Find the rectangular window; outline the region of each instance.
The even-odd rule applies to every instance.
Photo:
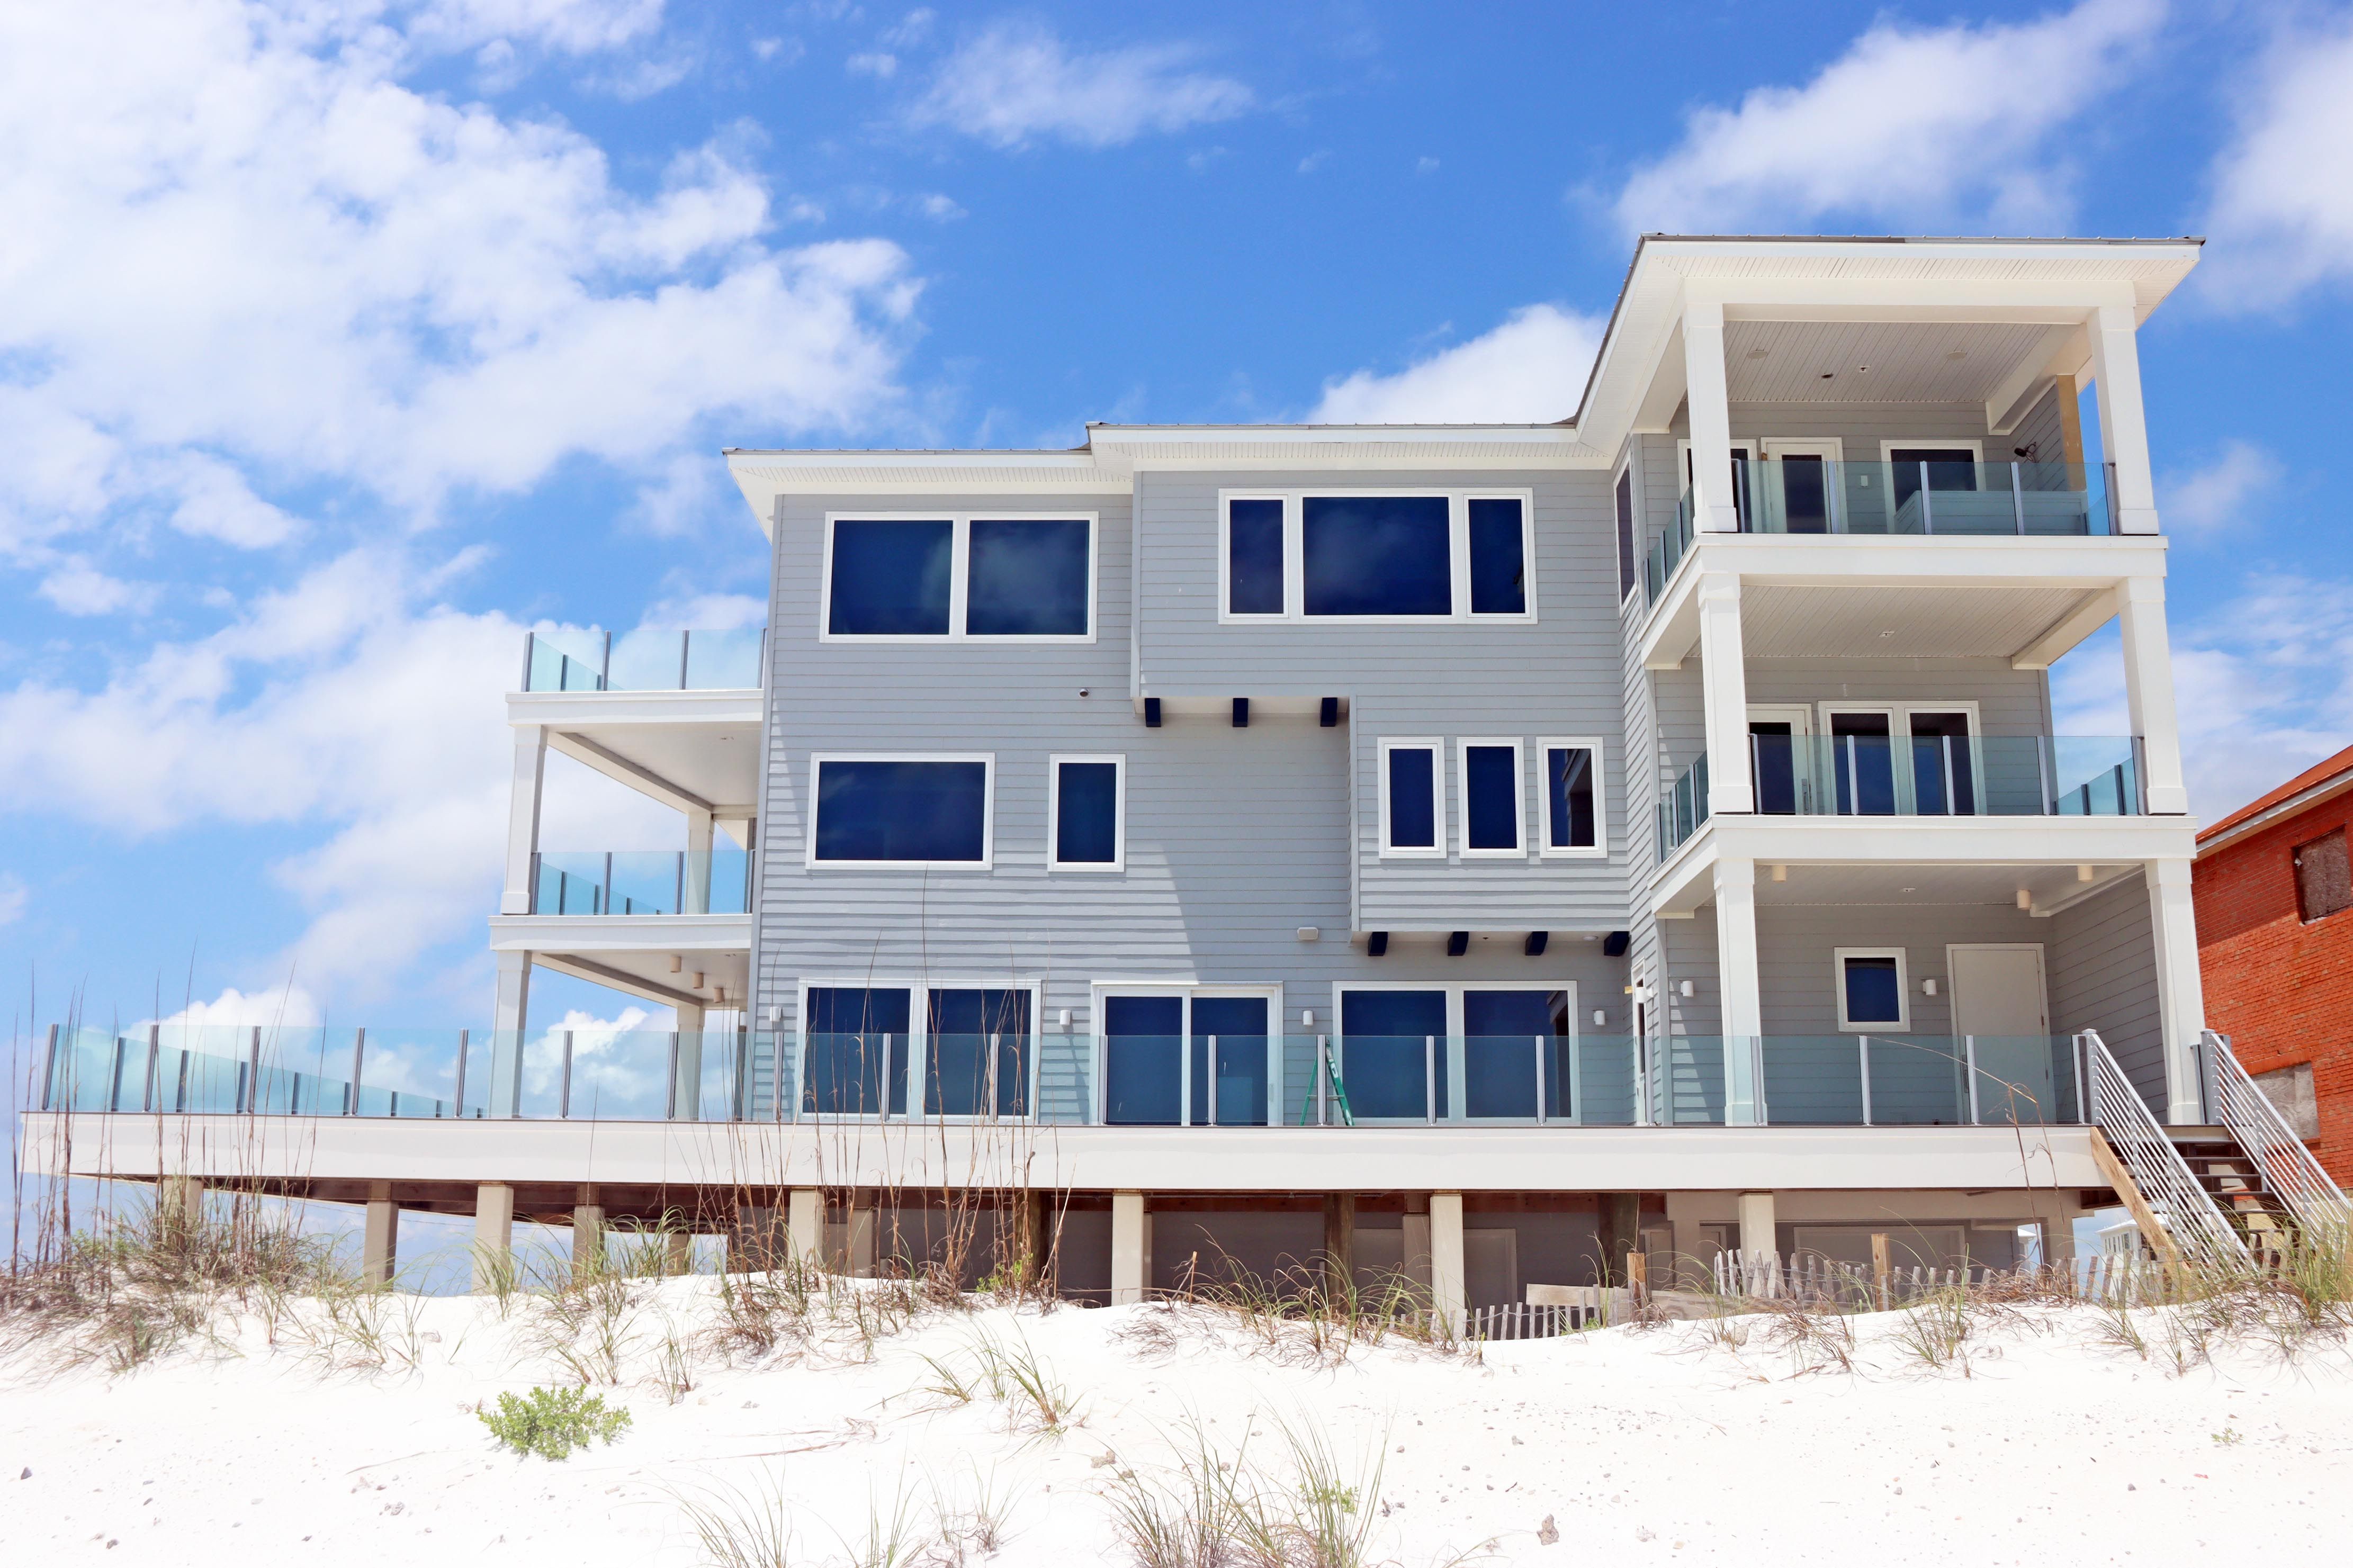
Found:
[[[1183,1108],[1185,997],[1178,995],[1105,996],[1101,1003],[1104,1060],[1104,1121],[1111,1125],[1179,1125]]]
[[[812,866],[987,868],[992,853],[993,757],[985,756],[933,758],[818,756],[812,758],[814,804],[807,858]]]
[[[2316,921],[2353,905],[2353,866],[2348,866],[2347,833],[2341,828],[2295,847],[2293,853],[2301,919],[2306,922]]]
[[[1621,603],[1633,590],[1636,582],[1637,565],[1631,460],[1620,474],[1615,488],[1615,506],[1620,581]]]
[[[1546,855],[1601,854],[1599,765],[1600,747],[1599,741],[1543,741],[1546,836],[1544,848]]]
[[[1124,867],[1124,757],[1054,757],[1050,760],[1050,867],[1054,870],[1118,871]]]
[[[1399,622],[1442,620],[1535,620],[1532,495],[1429,491],[1398,493],[1221,493],[1220,617],[1228,621],[1265,619]]]
[[[1444,852],[1439,836],[1439,742],[1433,740],[1384,741],[1380,746],[1382,855],[1438,857]]]
[[[923,1114],[958,1116],[1020,1116],[1028,1113],[1029,1064],[1032,1058],[1031,994],[1028,989],[931,989],[924,1045]]]
[[[1461,742],[1461,851],[1465,856],[1488,857],[1518,856],[1525,853],[1521,749],[1518,741],[1464,740]]]
[[[1448,996],[1444,990],[1351,989],[1340,993],[1341,1071],[1354,1116],[1360,1120],[1421,1120],[1445,1115],[1442,1070],[1433,1078],[1431,1067],[1441,1062],[1449,1034]]]
[[[910,990],[903,988],[811,987],[806,992],[801,1096],[803,1114],[870,1116],[904,1114],[912,1013]]]
[[[1236,498],[1227,502],[1227,553],[1228,614],[1234,616],[1282,616],[1286,610],[1284,516],[1285,503],[1280,499]]]
[[[1848,1032],[1908,1032],[1908,1000],[1904,951],[1897,949],[1841,949],[1835,951],[1840,1029]]]
[[[1095,518],[1091,515],[914,518],[839,515],[828,518],[822,639],[912,640],[954,638],[1084,642],[1094,638]]]
[[[1462,997],[1463,1115],[1470,1120],[1534,1120],[1542,1102],[1546,1116],[1563,1116],[1570,1066],[1565,1053],[1572,1037],[1570,994],[1560,989],[1465,989]]]

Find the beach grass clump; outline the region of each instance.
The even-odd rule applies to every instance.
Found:
[[[525,1457],[535,1455],[553,1461],[567,1459],[573,1452],[598,1442],[613,1443],[633,1420],[626,1409],[607,1405],[602,1396],[579,1387],[535,1387],[521,1398],[510,1391],[500,1394],[495,1409],[477,1409],[477,1416],[501,1444]]]

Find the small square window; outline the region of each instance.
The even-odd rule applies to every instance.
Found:
[[[2353,906],[2353,866],[2348,865],[2347,831],[2342,828],[2295,847],[2293,855],[2301,919],[2308,923]]]
[[[947,520],[884,520],[839,519],[833,528],[827,627],[835,636],[946,636],[949,632],[954,523]]]
[[[1443,852],[1438,835],[1438,748],[1435,741],[1383,742],[1381,752],[1382,784],[1382,853],[1386,855],[1436,856]]]
[[[1523,829],[1524,816],[1519,743],[1514,741],[1464,741],[1461,744],[1461,795],[1462,853],[1472,856],[1511,856],[1524,853]]]
[[[1838,949],[1835,953],[1840,1028],[1847,1032],[1908,1032],[1908,1004],[1904,952],[1894,949]]]
[[[1543,745],[1546,833],[1545,847],[1547,854],[1598,852],[1600,848],[1599,745],[1588,742],[1547,742]]]
[[[969,524],[965,632],[970,637],[1085,637],[1090,629],[1092,524],[1085,519],[1028,520],[976,518]]]
[[[1124,759],[1115,757],[1088,758],[1055,758],[1051,760],[1051,868],[1059,870],[1116,871],[1124,865]]]

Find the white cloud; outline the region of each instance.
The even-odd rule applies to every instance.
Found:
[[[1415,166],[1415,172],[1419,174],[1427,174],[1436,172],[1440,166],[1440,161],[1435,157],[1425,155],[1418,158]]]
[[[211,1002],[195,1001],[157,1022],[167,1028],[191,1028],[249,1026],[306,1028],[322,1024],[324,1015],[313,995],[301,986],[290,982],[248,994],[234,987],[226,988]]]
[[[29,904],[29,889],[20,879],[12,874],[0,873],[0,926],[10,924],[22,918]]]
[[[1330,149],[1321,149],[1302,158],[1297,166],[1297,172],[1303,175],[1314,173],[1329,161],[1332,154]]]
[[[2282,468],[2267,450],[2243,439],[2227,440],[2210,463],[2189,472],[2166,475],[2159,487],[2160,510],[2168,533],[2190,541],[2231,531],[2247,521],[2251,503],[2279,480]]]
[[[1072,54],[1051,31],[1033,22],[1008,21],[994,24],[956,48],[942,65],[928,91],[908,111],[911,124],[950,128],[1000,147],[1016,147],[1043,136],[1090,148],[1123,144],[1148,132],[1166,132],[1240,116],[1255,101],[1250,88],[1232,79],[1185,69],[1198,55],[1191,47],[1164,44]]]
[[[900,63],[896,56],[884,52],[869,52],[850,55],[846,61],[846,68],[850,74],[871,76],[878,79],[889,79],[896,75]]]
[[[69,559],[50,571],[37,586],[40,595],[65,614],[81,616],[107,616],[132,608],[143,608],[152,604],[156,593],[152,585],[128,582],[107,575],[81,559]]]
[[[1432,355],[1395,374],[1380,375],[1366,369],[1327,384],[1311,421],[1322,423],[1539,423],[1566,419],[1575,413],[1600,342],[1601,321],[1546,303],[1523,308],[1490,332]]]
[[[2200,282],[2207,298],[2241,306],[2274,304],[2309,287],[2353,280],[2353,21],[2340,17],[2333,30],[2312,35],[2293,27],[2284,31],[2253,80],[2233,96],[2247,108],[2235,138],[2218,157],[2211,175],[2215,193],[2206,226],[2215,244]]]
[[[649,197],[622,191],[596,144],[557,123],[512,119],[412,90],[399,79],[420,50],[512,34],[556,50],[586,51],[642,37],[659,15],[654,4],[559,5],[533,0],[428,7],[402,38],[372,17],[201,0],[165,9],[98,0],[85,5],[0,7],[0,208],[11,216],[0,270],[10,303],[0,333],[0,455],[33,452],[32,463],[0,462],[0,555],[103,522],[122,506],[157,507],[174,527],[242,546],[280,542],[295,529],[259,491],[322,479],[356,488],[428,518],[453,489],[524,489],[568,457],[656,468],[721,413],[756,431],[842,429],[892,407],[898,344],[919,289],[896,247],[871,239],[771,249],[768,191],[722,143],[681,157]]]
[[[2022,23],[1921,28],[1882,18],[1805,86],[1753,89],[1734,110],[1707,105],[1690,111],[1681,144],[1632,174],[1612,203],[1616,220],[1629,231],[1727,233],[1807,227],[1833,216],[1875,224],[1936,221],[2032,229],[2061,223],[2068,207],[2068,172],[2051,144],[2059,132],[2120,83],[2165,18],[2164,0],[2084,0],[2074,8]]]

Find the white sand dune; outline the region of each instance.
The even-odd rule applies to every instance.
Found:
[[[2038,1310],[1976,1327],[1963,1369],[1930,1370],[1902,1347],[1903,1313],[1857,1318],[1856,1371],[1813,1370],[1759,1334],[1733,1351],[1694,1324],[1490,1347],[1477,1360],[1378,1347],[1325,1367],[1270,1354],[1239,1334],[1195,1325],[1155,1346],[1171,1318],[1153,1308],[938,1315],[876,1344],[871,1362],[698,1363],[691,1389],[672,1404],[652,1373],[666,1334],[711,1321],[710,1279],[637,1285],[623,1383],[604,1392],[635,1417],[621,1440],[556,1464],[497,1450],[470,1408],[501,1391],[561,1380],[520,1300],[506,1319],[486,1300],[401,1298],[390,1320],[413,1326],[416,1366],[332,1369],[283,1326],[275,1349],[250,1317],[216,1346],[184,1347],[130,1373],[55,1369],[22,1352],[0,1366],[0,1557],[9,1564],[552,1563],[640,1567],[702,1561],[681,1497],[784,1489],[798,1544],[794,1563],[858,1562],[873,1515],[902,1513],[937,1549],[936,1511],[962,1512],[978,1487],[1010,1500],[1008,1539],[988,1562],[1007,1566],[1126,1562],[1105,1495],[1121,1469],[1162,1466],[1189,1417],[1227,1451],[1243,1444],[1282,1479],[1274,1420],[1317,1429],[1350,1462],[1382,1463],[1371,1556],[1417,1567],[1483,1548],[1490,1562],[1909,1563],[2344,1563],[2353,1502],[2353,1367],[2338,1347],[2288,1363],[2243,1343],[2179,1371],[2158,1313],[2141,1313],[2149,1358],[2114,1344],[2091,1309]],[[1082,1423],[1057,1436],[1023,1432],[1004,1403],[944,1401],[926,1355],[957,1366],[979,1333],[1027,1343],[1051,1375],[1082,1395]]]

